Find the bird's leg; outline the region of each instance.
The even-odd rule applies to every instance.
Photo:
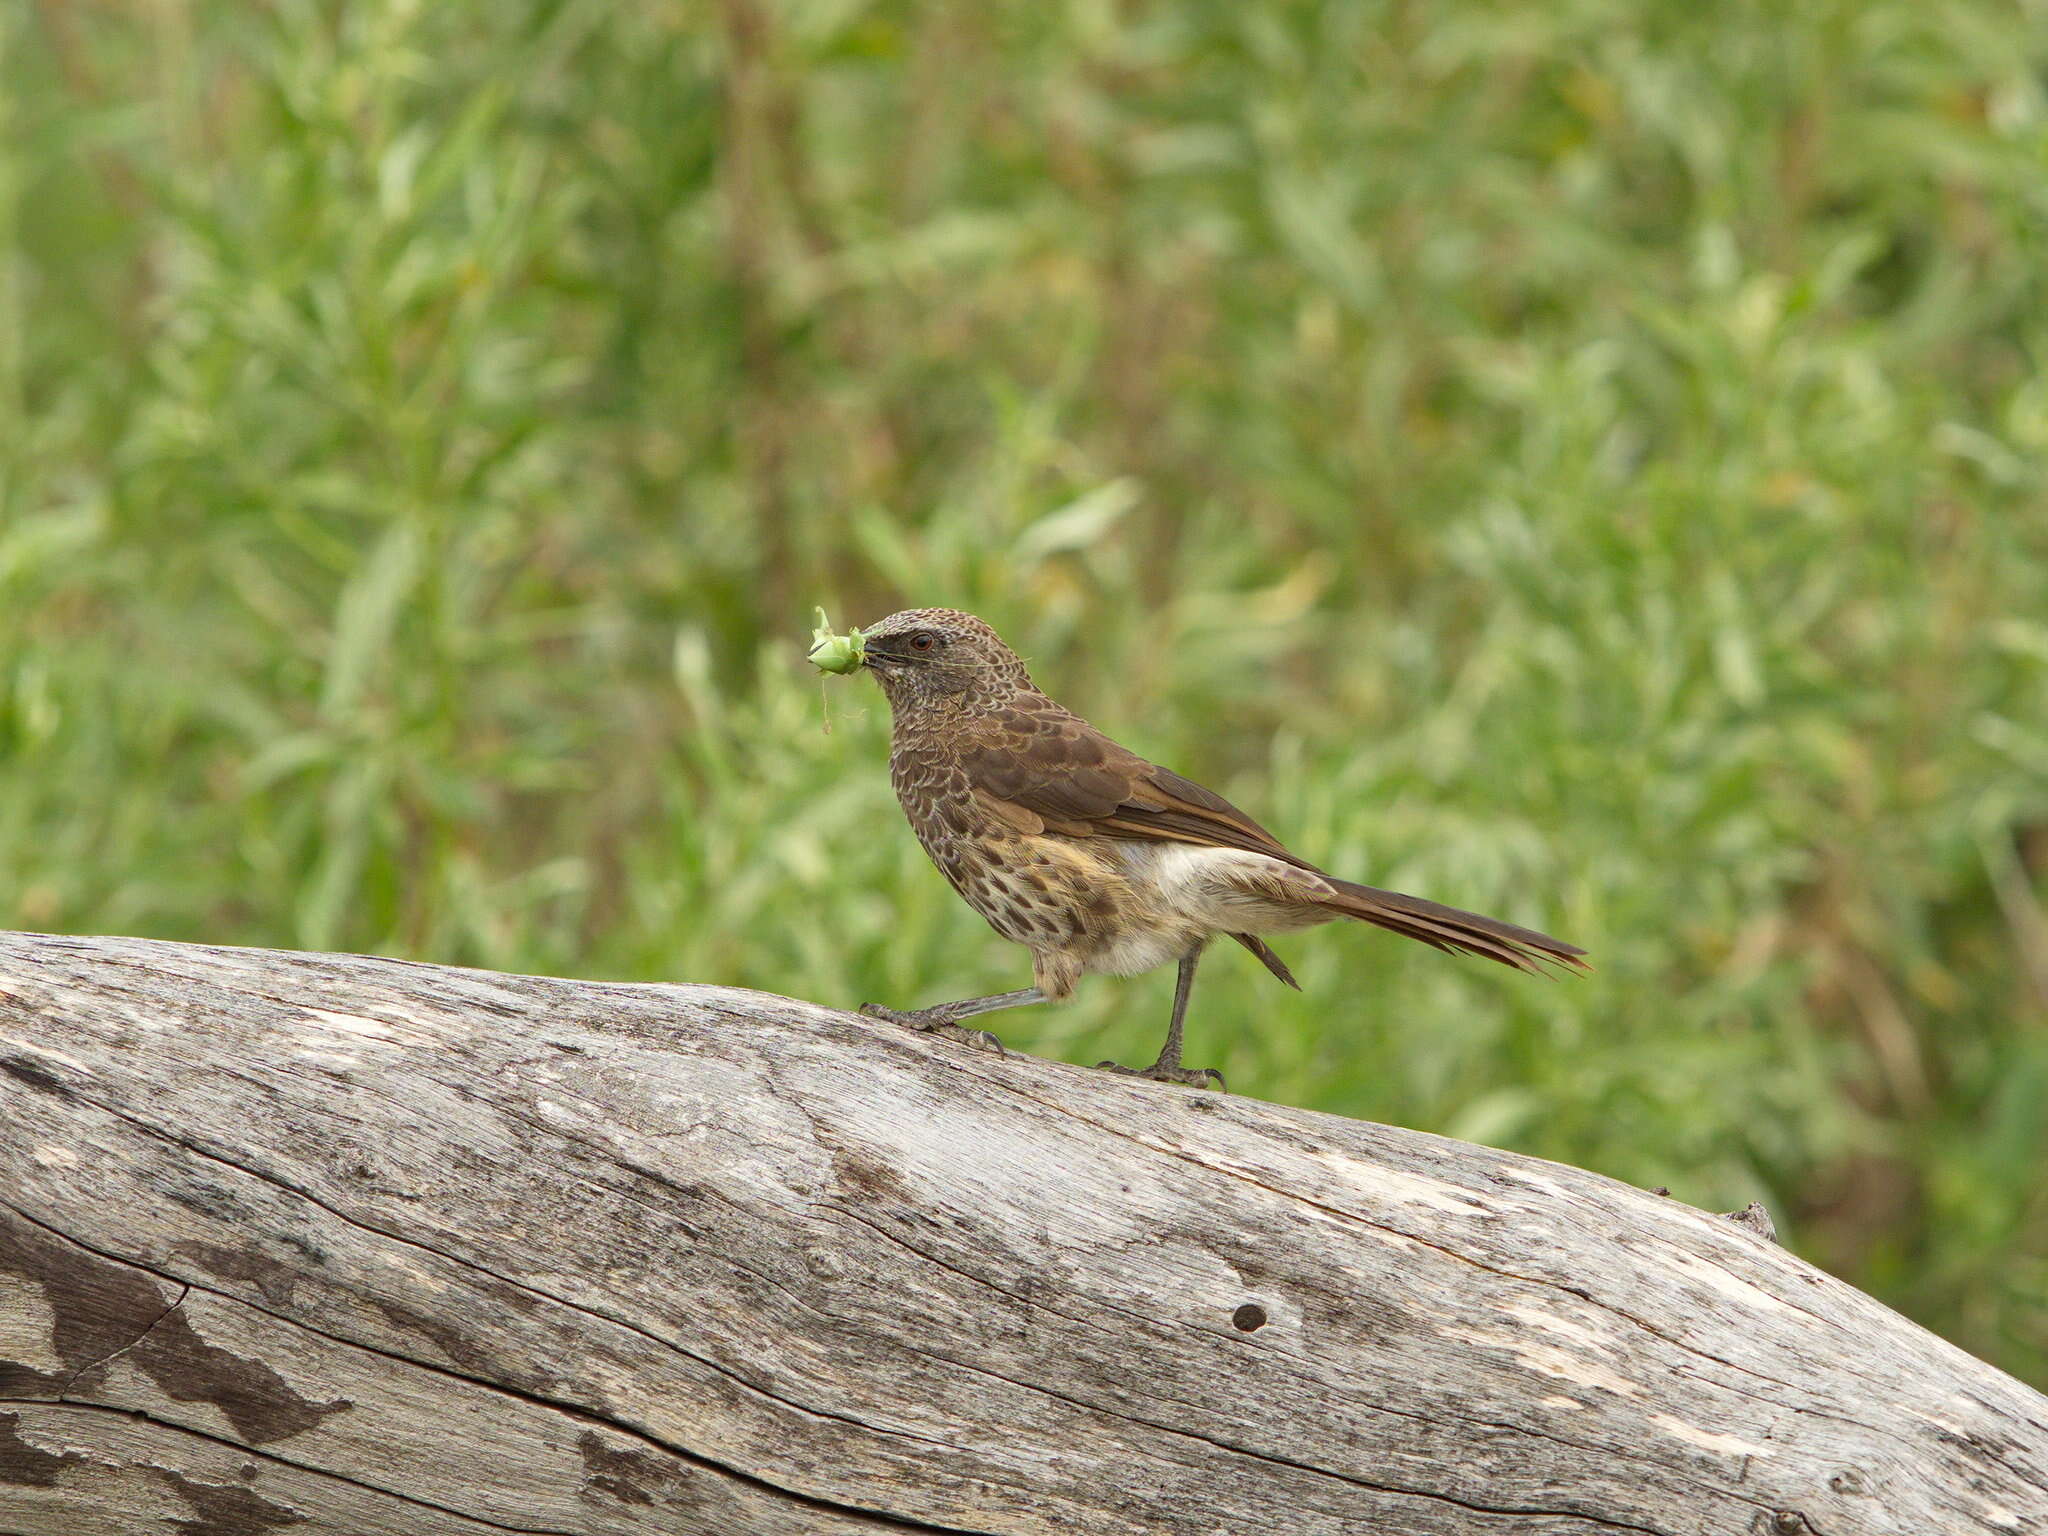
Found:
[[[961,1029],[958,1021],[984,1013],[1046,1001],[1045,994],[1036,986],[1005,993],[962,999],[913,1011],[899,1011],[874,1003],[862,1004],[859,1011],[865,1015],[898,1023],[923,1032],[937,1033],[1001,1053],[1003,1049],[999,1040],[990,1031]]]
[[[1098,1066],[1120,1073],[1197,1086],[1211,1086],[1228,1091],[1222,1074],[1214,1069],[1186,1069],[1180,1063],[1184,1020],[1191,994],[1195,972],[1203,947],[1198,944],[1180,959],[1173,1009],[1166,1040],[1158,1058],[1149,1068],[1127,1068],[1106,1060]]]

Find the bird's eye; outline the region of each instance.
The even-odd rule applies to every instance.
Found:
[[[911,649],[918,652],[930,652],[938,645],[938,637],[929,631],[921,631],[912,634],[907,640]]]

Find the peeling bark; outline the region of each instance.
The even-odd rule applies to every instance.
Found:
[[[356,957],[0,934],[0,1531],[34,1536],[527,1533],[1413,1533],[1418,1536],[2048,1533],[2048,1401],[1765,1241],[1751,1214],[1731,1222],[1579,1170],[1390,1128],[973,1050],[781,997],[701,986],[619,986],[506,976]]]

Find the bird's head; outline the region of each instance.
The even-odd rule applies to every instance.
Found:
[[[1023,664],[988,624],[973,616],[952,609],[913,609],[890,615],[861,632],[861,665],[875,673],[894,709],[933,703],[963,695],[997,696],[1034,686]]]

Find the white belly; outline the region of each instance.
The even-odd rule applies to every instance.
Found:
[[[1323,882],[1314,874],[1259,853],[1183,844],[1117,839],[1109,845],[1112,856],[1142,906],[1152,909],[1153,922],[1136,924],[1104,939],[1084,965],[1088,971],[1130,976],[1177,960],[1198,942],[1218,933],[1262,933],[1292,930],[1328,921],[1335,915],[1312,905],[1273,899],[1258,890],[1301,890],[1304,895]]]

